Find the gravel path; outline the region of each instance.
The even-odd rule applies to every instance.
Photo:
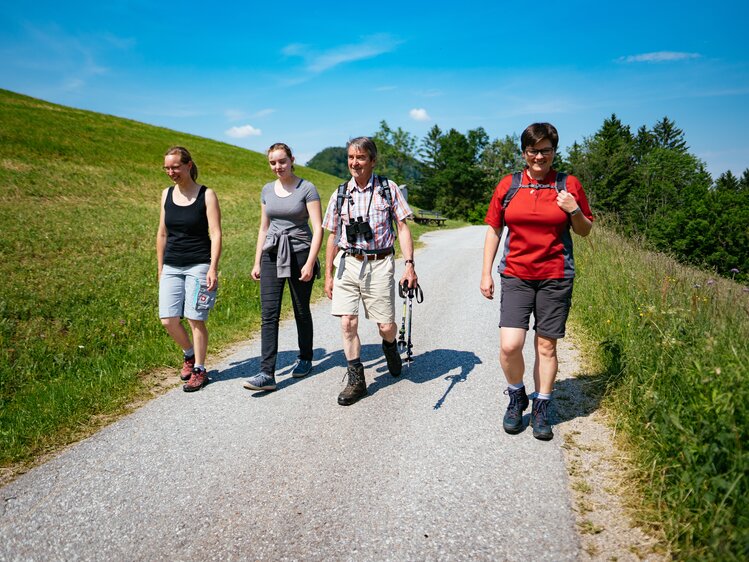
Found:
[[[313,375],[293,380],[287,368],[295,358],[296,335],[292,320],[282,325],[277,393],[253,393],[240,387],[244,377],[257,371],[260,340],[252,340],[222,361],[210,374],[213,382],[198,394],[173,390],[21,477],[0,491],[0,560],[207,560],[262,559],[285,560],[577,560],[582,554],[571,503],[561,437],[545,443],[534,439],[529,429],[514,437],[501,431],[501,419],[506,403],[498,360],[498,301],[487,302],[478,291],[485,227],[427,233],[416,259],[426,302],[414,305],[413,337],[415,361],[398,380],[388,375],[374,324],[363,320],[361,333],[369,396],[350,408],[335,403],[345,371],[338,320],[330,316],[328,300],[314,306],[316,352]]]

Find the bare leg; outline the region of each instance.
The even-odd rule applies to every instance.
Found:
[[[522,384],[524,372],[525,367],[522,353],[527,331],[521,328],[503,328],[500,328],[500,363],[506,378],[508,384]]]
[[[536,390],[541,393],[548,394],[552,392],[558,369],[557,349],[557,340],[536,335],[534,342],[538,368],[538,378]]]
[[[195,359],[196,365],[205,365],[208,342],[208,333],[206,325],[204,321],[188,319],[192,331],[194,343]]]
[[[358,334],[358,323],[359,317],[352,315],[342,315],[341,319],[344,353],[347,360],[350,360],[360,358],[361,350],[361,343]]]
[[[188,350],[193,346],[187,333],[183,325],[180,321],[179,317],[171,317],[169,318],[161,318],[161,323],[175,342],[184,350]]]
[[[396,336],[398,328],[396,323],[388,323],[384,324],[378,323],[378,328],[381,338],[387,342],[391,342],[395,341]]]

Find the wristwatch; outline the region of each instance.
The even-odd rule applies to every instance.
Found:
[[[404,263],[406,264],[406,265],[410,263],[411,264],[415,267],[415,263],[413,259],[406,259]]]
[[[571,212],[570,211],[570,216],[572,216],[580,212],[581,210],[579,206],[576,209]]]

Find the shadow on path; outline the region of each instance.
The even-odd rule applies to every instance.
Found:
[[[435,404],[433,409],[439,409],[444,403],[449,394],[458,383],[465,382],[476,365],[481,364],[479,357],[472,352],[443,349],[433,350],[414,356],[410,365],[404,361],[401,377],[394,377],[389,374],[380,344],[366,344],[361,347],[361,359],[365,367],[365,373],[369,375],[368,393],[371,395],[384,388],[405,379],[413,383],[420,384],[442,377],[449,383],[445,391]],[[343,378],[347,363],[342,350],[328,352],[323,348],[315,348],[312,372],[306,377],[296,379],[290,376],[277,381],[277,391],[316,376],[320,376],[329,371],[338,371]],[[261,357],[257,356],[230,363],[229,368],[211,373],[211,378],[213,382],[230,380],[249,377],[259,372]],[[283,351],[278,353],[276,376],[283,377],[290,374],[297,357],[297,351]],[[262,396],[268,393],[260,391],[253,396]],[[374,379],[370,378],[374,371]]]

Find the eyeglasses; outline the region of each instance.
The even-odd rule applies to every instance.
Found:
[[[179,170],[184,164],[179,164],[181,165],[171,166],[163,166],[163,170],[168,173],[169,172],[175,172]]]
[[[535,157],[540,154],[544,156],[548,156],[554,152],[554,148],[547,148],[539,149],[527,148],[525,152],[529,156]]]

